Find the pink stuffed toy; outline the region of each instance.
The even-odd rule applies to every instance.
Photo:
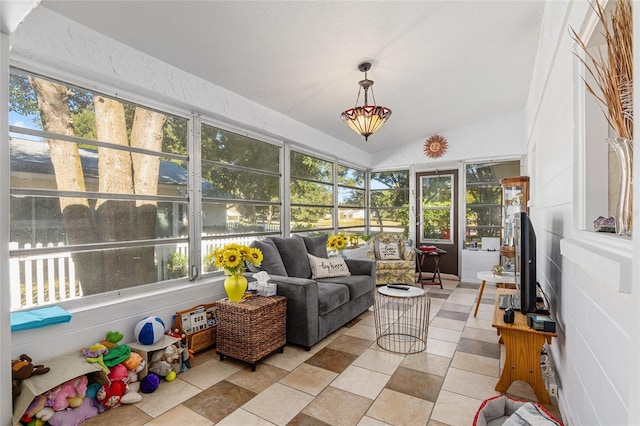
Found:
[[[78,426],[83,421],[89,419],[98,415],[98,409],[93,404],[91,398],[84,398],[82,404],[78,407],[70,410],[57,412],[53,414],[53,416],[47,420],[49,425],[56,426]]]
[[[80,405],[86,393],[88,382],[86,375],[83,375],[70,380],[47,392],[46,394],[48,401],[46,405],[51,406],[56,411],[60,411],[70,406],[70,400],[72,408]]]

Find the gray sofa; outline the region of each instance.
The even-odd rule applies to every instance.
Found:
[[[308,350],[315,344],[365,311],[372,305],[375,288],[375,262],[368,260],[344,259],[351,275],[337,277],[312,279],[312,270],[307,254],[322,258],[328,258],[326,249],[327,235],[313,238],[297,236],[286,238],[270,237],[252,242],[249,246],[260,248],[265,256],[260,268],[251,270],[252,272],[265,271],[269,274],[271,283],[277,284],[277,294],[285,296],[287,300],[286,332],[288,342],[302,346]]]

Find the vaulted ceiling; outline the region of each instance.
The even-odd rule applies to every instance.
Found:
[[[336,138],[371,153],[408,143],[525,107],[538,45],[544,2],[540,1],[209,1],[92,1],[42,0],[41,5],[121,42],[308,125]],[[357,68],[363,60],[373,63],[367,76],[374,81],[373,91],[377,104],[391,108],[393,113],[388,122],[366,142],[339,119],[340,112],[356,105],[358,83],[364,76]]]

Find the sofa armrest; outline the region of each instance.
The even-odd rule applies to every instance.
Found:
[[[287,297],[287,319],[286,324],[288,341],[309,348],[318,341],[319,336],[318,323],[319,314],[318,291],[317,282],[310,279],[281,276],[271,276],[269,282],[277,284],[277,294]]]
[[[376,263],[375,261],[360,259],[349,259],[348,257],[345,261],[349,270],[352,275],[370,275],[375,282],[376,268]]]

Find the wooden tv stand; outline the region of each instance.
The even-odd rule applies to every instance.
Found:
[[[516,290],[499,288],[497,291],[492,326],[496,328],[505,346],[505,363],[499,380],[494,390],[504,394],[515,380],[522,380],[529,384],[540,402],[550,404],[549,396],[544,386],[540,363],[540,355],[545,341],[550,345],[553,337],[557,337],[557,333],[534,331],[527,323],[527,317],[518,311],[515,314],[515,321],[511,324],[505,323],[503,319],[504,310],[498,307],[499,294],[515,294]]]

